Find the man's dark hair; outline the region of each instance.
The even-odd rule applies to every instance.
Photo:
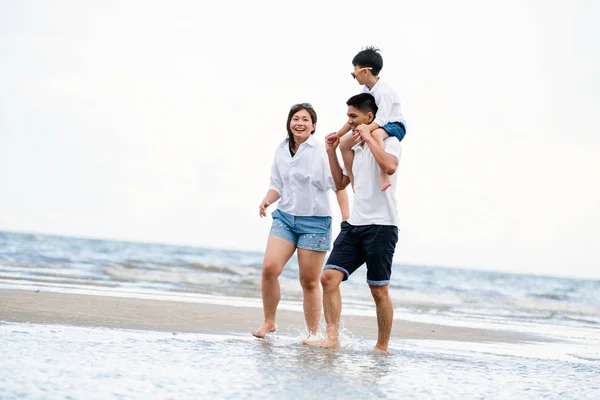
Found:
[[[371,73],[377,77],[383,67],[383,59],[378,48],[372,46],[368,46],[363,49],[353,58],[352,62],[353,66],[356,66],[364,68],[371,67]]]
[[[367,93],[362,93],[353,96],[347,100],[346,104],[349,106],[353,106],[365,114],[369,111],[376,115],[378,108],[376,104],[375,99],[371,94]]]

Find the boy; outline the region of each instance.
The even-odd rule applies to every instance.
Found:
[[[392,135],[401,141],[405,134],[405,121],[402,114],[399,97],[393,89],[379,78],[379,74],[383,66],[383,60],[378,48],[369,46],[359,52],[352,60],[354,71],[350,74],[359,84],[364,85],[362,92],[371,94],[375,99],[378,109],[374,121],[367,125],[363,124],[355,128],[352,135],[345,135],[352,129],[347,122],[340,130],[334,133],[340,140],[340,147],[346,168],[350,171],[353,161],[354,151],[344,151],[352,148],[356,143],[360,142],[360,131],[367,128],[376,140],[381,149],[385,148],[383,140]],[[391,186],[389,175],[380,170],[380,176],[382,184],[381,189],[383,192]],[[354,186],[354,176],[350,173],[350,180]]]

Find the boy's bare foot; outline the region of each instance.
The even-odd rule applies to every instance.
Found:
[[[384,182],[381,187],[381,191],[385,191],[386,190],[393,185],[389,182]]]
[[[277,325],[268,323],[264,322],[261,328],[251,333],[254,337],[261,338],[265,338],[265,337],[268,333],[275,332],[276,330],[276,326]]]
[[[315,347],[328,348],[332,349],[337,348],[339,348],[339,341],[329,340],[330,339],[320,340],[310,340],[304,339],[302,344]]]

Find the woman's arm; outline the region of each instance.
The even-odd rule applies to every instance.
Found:
[[[336,194],[337,201],[340,208],[341,213],[342,221],[346,221],[349,217],[349,204],[348,197],[347,193],[345,189],[341,189],[343,190],[338,190],[335,192]]]
[[[265,197],[261,203],[259,207],[259,214],[262,218],[266,216],[266,210],[268,206],[277,201],[280,197],[279,193],[275,190],[273,189],[269,189]]]

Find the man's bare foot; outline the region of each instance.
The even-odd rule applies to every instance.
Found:
[[[265,338],[265,337],[268,333],[275,332],[277,328],[275,324],[270,324],[265,322],[261,327],[261,328],[257,330],[252,332],[252,336],[259,338]]]
[[[312,340],[304,339],[302,344],[315,347],[328,348],[334,349],[335,348],[339,348],[339,341],[324,339],[326,340]]]
[[[385,191],[386,190],[393,185],[389,182],[384,182],[381,187],[381,191]]]
[[[376,345],[373,350],[373,351],[378,352],[388,352],[388,348],[386,347]]]

